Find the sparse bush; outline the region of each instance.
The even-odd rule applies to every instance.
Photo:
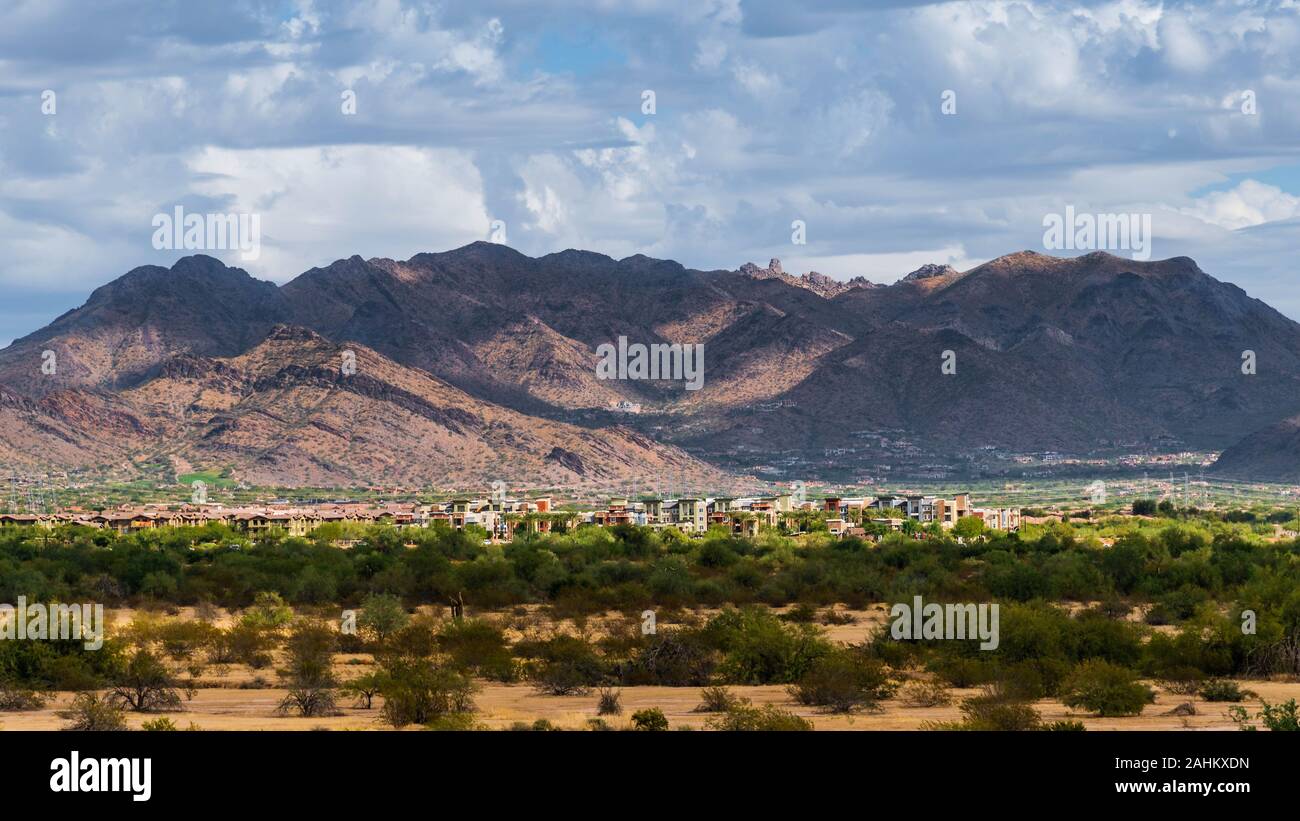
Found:
[[[58,716],[68,721],[65,730],[101,732],[110,731],[123,731],[128,729],[125,720],[124,710],[111,699],[91,692],[77,694],[68,708],[57,712]]]
[[[838,650],[823,656],[815,661],[811,669],[794,685],[788,688],[790,695],[801,704],[821,707],[829,712],[850,712],[859,708],[875,709],[879,701],[892,695],[896,687],[882,664],[859,651],[849,650]]]
[[[817,609],[815,605],[808,603],[799,603],[783,614],[779,616],[782,620],[795,623],[804,624],[811,624],[815,622],[817,617]]]
[[[1205,684],[1204,674],[1194,667],[1180,666],[1167,669],[1160,678],[1159,682],[1168,692],[1179,695],[1196,695]]]
[[[178,728],[170,718],[166,717],[158,717],[158,718],[142,722],[141,726],[141,730],[154,732],[163,731],[178,731]]]
[[[665,731],[669,729],[669,722],[660,708],[654,707],[633,712],[632,719],[635,731]]]
[[[484,619],[465,619],[446,623],[437,634],[436,639],[439,648],[450,655],[456,665],[477,675],[496,681],[509,682],[517,680],[518,671],[503,630],[495,624]]]
[[[1147,704],[1154,702],[1155,694],[1150,688],[1138,681],[1135,675],[1128,669],[1099,660],[1092,660],[1082,663],[1062,686],[1061,701],[1071,708],[1081,707],[1102,717],[1131,716],[1140,714]]]
[[[1075,720],[1058,720],[1043,725],[1041,730],[1048,731],[1081,732],[1086,730],[1085,726],[1082,722]]]
[[[6,685],[0,687],[0,711],[12,712],[41,710],[51,698],[48,694],[29,689],[17,688]]]
[[[902,689],[900,694],[904,703],[912,707],[928,707],[945,706],[952,703],[952,696],[948,687],[941,681],[936,680],[914,680],[907,683]]]
[[[1017,731],[1039,730],[1042,725],[1040,714],[1026,701],[1009,698],[995,688],[990,688],[984,694],[964,699],[959,707],[963,717],[959,722],[933,722],[922,725],[922,729],[929,730]]]
[[[379,693],[385,698],[381,713],[383,720],[397,728],[412,724],[426,725],[447,714],[473,712],[474,708],[472,697],[477,688],[468,677],[456,670],[438,666],[429,659],[394,660],[383,670],[383,683]]]
[[[607,673],[603,662],[589,643],[576,637],[562,635],[543,642],[516,645],[516,651],[535,658],[532,677],[538,690],[549,695],[584,695],[593,687],[604,683]]]
[[[809,731],[814,729],[813,723],[802,717],[769,704],[761,708],[744,705],[735,705],[725,713],[711,716],[706,719],[706,728],[719,731],[781,731]]]
[[[624,667],[622,673],[622,682],[629,685],[700,686],[708,683],[718,665],[719,653],[707,641],[705,636],[698,630],[680,628],[663,631],[649,638]]]
[[[749,705],[749,699],[736,696],[728,688],[721,686],[705,687],[701,692],[703,702],[695,708],[693,712],[708,713],[724,713],[736,706]]]
[[[619,691],[609,687],[602,687],[600,690],[597,711],[598,715],[618,715],[622,713],[622,709]]]
[[[1254,717],[1260,720],[1265,728],[1271,731],[1300,731],[1300,708],[1294,698],[1280,704],[1262,703],[1262,709]],[[1246,708],[1239,705],[1232,705],[1228,711],[1229,717],[1244,731],[1256,731],[1256,727],[1250,723],[1251,717]]]
[[[1212,679],[1203,683],[1198,694],[1207,702],[1240,702],[1248,698],[1252,698],[1256,696],[1254,692],[1241,689],[1237,682],[1224,679]]]

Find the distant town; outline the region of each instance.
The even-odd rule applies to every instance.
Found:
[[[184,504],[145,503],[94,511],[72,507],[52,513],[0,513],[0,527],[81,525],[128,534],[161,527],[201,527],[215,522],[251,535],[277,527],[290,536],[305,536],[321,525],[332,523],[387,524],[399,528],[447,527],[452,529],[481,528],[492,541],[511,541],[519,532],[546,533],[586,526],[609,527],[627,525],[676,530],[685,534],[704,534],[712,527],[724,527],[736,536],[756,537],[764,526],[799,532],[813,519],[834,536],[874,539],[884,532],[909,530],[934,525],[950,530],[962,519],[974,517],[988,530],[1017,531],[1022,514],[1018,507],[975,507],[968,492],[946,497],[934,495],[892,495],[850,498],[831,496],[809,501],[790,494],[743,498],[717,497],[641,498],[611,497],[605,505],[589,510],[560,509],[549,495],[529,499],[507,498],[502,494],[454,498],[444,502],[377,503],[342,501],[313,504],[277,503],[231,506],[216,501]]]

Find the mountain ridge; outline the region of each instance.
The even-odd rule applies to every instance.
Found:
[[[1220,449],[1300,413],[1300,326],[1238,288],[1212,278],[1187,256],[1142,263],[1100,252],[1065,258],[1019,251],[961,272],[943,264],[925,265],[890,285],[786,274],[779,263],[705,272],[638,254],[620,259],[573,248],[534,258],[497,243],[477,242],[451,251],[417,253],[405,261],[350,256],[303,272],[278,287],[202,254],[183,258],[170,267],[140,266],[95,290],[86,302],[0,352],[0,456],[35,465],[129,464],[165,451],[160,435],[187,444],[202,426],[178,426],[157,409],[157,394],[212,375],[208,399],[245,418],[173,451],[177,460],[213,466],[226,457],[260,480],[378,483],[395,474],[422,483],[441,471],[466,481],[487,479],[489,467],[406,470],[395,462],[364,460],[333,439],[345,456],[336,469],[310,444],[284,436],[338,424],[321,418],[289,431],[270,409],[269,396],[332,396],[338,408],[362,405],[390,428],[370,446],[424,453],[398,423],[455,438],[458,413],[508,416],[517,442],[542,436],[599,475],[627,476],[630,462],[677,464],[700,479],[767,469],[770,454],[783,453],[787,471],[811,474],[840,459],[849,475],[892,457],[863,446],[861,435],[903,430],[921,452],[952,456],[986,446],[1012,451],[1187,447]],[[689,392],[673,381],[599,380],[595,350],[621,337],[647,344],[704,344],[707,362],[704,389]],[[308,350],[347,342],[385,373],[384,387],[363,396],[364,374],[349,387],[323,378],[318,361],[275,372],[289,383],[236,381],[242,356],[292,341]],[[535,448],[520,452],[484,428],[475,443],[536,479]],[[451,390],[450,412],[439,416],[394,386],[420,385],[412,397]],[[1261,364],[1257,374],[1241,374],[1241,356],[1254,350]],[[116,440],[93,427],[97,416],[124,432]],[[40,369],[46,350],[56,356],[56,373]],[[616,444],[603,451],[583,430]],[[940,370],[950,352],[956,372]],[[452,459],[435,447],[426,458]],[[84,457],[67,452],[81,442]]]

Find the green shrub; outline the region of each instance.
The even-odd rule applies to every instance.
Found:
[[[711,716],[706,719],[706,727],[713,730],[724,731],[763,731],[767,732],[808,731],[815,729],[812,722],[795,714],[769,704],[759,708],[747,705],[735,705],[725,713]]]
[[[635,730],[642,731],[665,731],[669,729],[669,722],[660,708],[655,707],[641,710],[633,713],[632,720]]]
[[[722,686],[705,687],[701,692],[703,702],[695,708],[693,712],[708,713],[721,713],[726,712],[736,706],[749,704],[749,699],[736,696],[728,689]]]
[[[68,708],[57,712],[58,716],[69,722],[63,729],[77,731],[89,731],[98,732],[127,730],[123,709],[111,699],[87,692],[77,694]]]
[[[1211,679],[1203,684],[1199,690],[1199,696],[1209,702],[1239,702],[1255,696],[1254,692],[1241,689],[1237,682],[1224,679]]]
[[[1131,716],[1140,714],[1147,704],[1154,702],[1155,694],[1150,688],[1138,681],[1136,675],[1128,669],[1100,660],[1090,660],[1082,664],[1064,682],[1061,689],[1061,701],[1071,708],[1081,707],[1102,717]]]
[[[807,673],[794,685],[787,689],[792,697],[801,704],[820,707],[829,712],[850,712],[858,708],[877,709],[879,701],[892,695],[896,686],[881,663],[856,650],[838,650],[818,658]]]

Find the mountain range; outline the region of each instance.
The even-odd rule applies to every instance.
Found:
[[[761,480],[921,475],[935,467],[987,472],[988,453],[1223,450],[1213,470],[1241,478],[1292,481],[1300,448],[1300,325],[1182,257],[1143,263],[1099,252],[1065,259],[1023,250],[963,272],[930,264],[888,285],[784,273],[779,262],[706,272],[639,255],[620,260],[573,249],[532,259],[500,244],[478,242],[449,252],[419,254],[405,261],[350,257],[275,286],[202,255],[133,270],[94,291],[85,304],[0,351],[0,461],[27,472],[54,469],[117,477],[213,470],[256,484],[465,487],[500,480],[514,487],[571,485],[743,487]],[[647,345],[704,345],[703,389],[685,390],[682,380],[601,379],[596,349],[620,339]]]

